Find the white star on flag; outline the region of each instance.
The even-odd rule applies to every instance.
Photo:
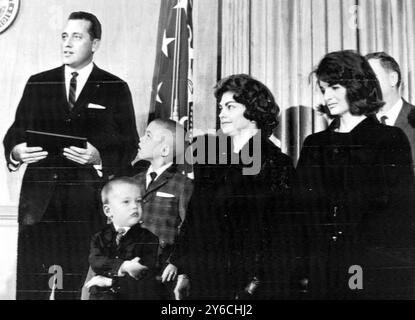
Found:
[[[166,31],[164,31],[163,38],[162,47],[162,51],[168,59],[168,47],[167,49],[168,44],[175,40],[175,38],[166,38]]]
[[[176,6],[172,8],[175,9],[184,9],[186,14],[187,14],[188,0],[178,0],[178,2]]]
[[[158,86],[157,89],[156,102],[162,103],[161,99],[159,95],[160,90],[163,83],[162,81]]]

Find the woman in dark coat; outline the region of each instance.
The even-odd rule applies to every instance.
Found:
[[[186,218],[181,231],[182,236],[176,251],[172,258],[172,262],[179,267],[179,289],[188,288],[189,280],[183,277],[189,277],[191,285],[191,297],[199,299],[230,299],[259,297],[264,298],[271,297],[273,280],[271,263],[274,257],[270,242],[273,232],[272,221],[277,209],[285,206],[291,190],[291,183],[294,171],[291,159],[280,150],[269,138],[277,124],[278,106],[275,102],[272,94],[265,85],[247,75],[240,74],[231,76],[220,81],[215,88],[215,94],[221,110],[219,115],[221,130],[217,136],[200,136],[194,145],[194,150],[197,162],[194,167],[195,187]]]
[[[412,284],[406,271],[411,264],[402,252],[414,245],[414,229],[412,204],[414,180],[410,146],[407,138],[401,129],[380,124],[374,116],[383,104],[381,91],[374,72],[362,56],[352,51],[340,51],[327,54],[322,60],[315,71],[318,85],[324,97],[324,109],[333,120],[326,130],[308,136],[304,142],[297,168],[299,187],[298,193],[302,198],[303,210],[310,212],[308,224],[312,226],[308,235],[310,265],[308,277],[311,297],[335,299],[374,298],[405,298]]]

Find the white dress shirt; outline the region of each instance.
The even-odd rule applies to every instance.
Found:
[[[75,96],[76,100],[78,99],[80,94],[86,83],[93,69],[93,62],[91,61],[88,65],[81,69],[80,70],[76,70],[66,65],[65,66],[65,83],[67,98],[69,101],[69,93],[70,83],[72,76],[73,71],[78,73],[77,79],[76,77],[77,83],[76,92]]]
[[[146,176],[146,187],[147,189],[152,180],[150,174],[151,172],[155,172],[157,175],[154,181],[156,181],[164,171],[168,169],[173,163],[174,162],[170,162],[160,167],[159,169],[155,170],[153,168],[151,164],[149,168],[148,168]]]
[[[384,116],[386,116],[385,123],[390,126],[391,126],[395,125],[396,121],[401,110],[403,106],[403,102],[402,98],[400,98],[391,109],[386,112],[379,111],[377,114],[377,118],[381,121],[381,117]]]
[[[73,71],[78,73],[77,79],[76,77],[77,83],[75,97],[76,101],[78,99],[89,77],[92,72],[94,65],[92,61],[88,64],[88,65],[79,70],[76,70],[66,65],[65,66],[65,83],[67,98],[69,101],[69,98],[70,82],[73,76],[72,75]],[[93,166],[97,172],[98,176],[102,178],[103,177],[102,168],[102,164],[100,165],[95,165]]]

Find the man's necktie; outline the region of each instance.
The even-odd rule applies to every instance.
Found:
[[[157,173],[155,172],[151,172],[150,174],[151,180],[148,186],[147,185],[147,189],[149,189],[151,185],[152,185],[155,180],[157,176]]]
[[[387,125],[386,121],[388,118],[388,117],[384,115],[384,117],[383,115],[380,119],[381,123]]]
[[[126,231],[124,228],[120,228],[117,230],[116,241],[116,245],[119,246],[121,240],[124,235],[125,235]]]
[[[72,77],[70,81],[69,96],[69,108],[71,109],[74,107],[76,100],[77,79],[76,79],[79,74],[77,72],[73,72],[72,75]]]

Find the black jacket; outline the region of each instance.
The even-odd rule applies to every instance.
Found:
[[[79,192],[77,201],[85,202],[92,198],[96,197],[93,190],[110,175],[118,174],[130,165],[137,152],[139,138],[137,132],[131,94],[127,84],[117,77],[95,66],[73,109],[69,110],[66,93],[64,74],[64,66],[32,76],[27,83],[16,113],[15,121],[9,129],[4,139],[5,155],[8,164],[10,160],[10,153],[14,146],[26,141],[25,130],[33,130],[84,137],[99,150],[103,164],[104,179],[100,178],[93,166],[81,166],[65,159],[61,156],[55,157],[51,155],[46,159],[34,164],[29,165],[24,175],[19,204],[19,222],[25,224],[33,224],[40,221],[49,203],[57,183],[66,183],[75,186],[81,184],[91,187],[89,191]],[[90,108],[89,104],[101,105],[102,109]]]
[[[400,128],[404,131],[408,138],[412,151],[412,160],[415,161],[415,120],[415,106],[408,103],[407,101],[403,100],[403,105],[394,125]]]
[[[315,280],[313,285],[320,286],[327,282],[329,298],[338,288],[343,288],[347,291],[348,268],[352,265],[361,265],[365,272],[372,268],[381,268],[387,266],[397,266],[398,262],[392,257],[394,253],[384,248],[408,248],[415,245],[414,238],[415,233],[413,208],[414,188],[414,176],[412,168],[411,150],[406,136],[401,129],[380,124],[374,117],[368,117],[359,124],[349,133],[339,133],[335,131],[336,119],[327,130],[310,135],[305,139],[297,167],[298,184],[296,193],[299,197],[300,209],[308,213],[305,223],[308,227],[307,238],[309,258],[316,263],[317,273],[307,275]],[[381,278],[371,280],[380,284]]]
[[[101,299],[105,300],[110,299],[156,299],[157,295],[155,275],[155,269],[157,260],[158,242],[158,238],[147,229],[141,228],[140,224],[135,225],[122,237],[118,246],[116,243],[116,232],[112,224],[107,226],[101,231],[92,236],[90,250],[89,261],[92,269],[96,274],[108,277],[113,278],[113,286],[110,288],[100,288],[95,286],[91,288],[91,299]],[[118,271],[124,261],[133,259],[137,257],[140,257],[140,263],[149,268],[148,273],[140,280],[136,280],[128,275],[122,277],[118,277]]]
[[[194,168],[195,178],[195,189],[189,204],[188,214],[184,223],[176,251],[171,261],[179,266],[179,271],[190,275],[192,282],[192,292],[196,298],[235,298],[254,277],[265,281],[269,271],[265,262],[271,253],[270,242],[273,230],[272,223],[277,208],[285,205],[291,190],[291,182],[293,174],[292,160],[270,141],[265,138],[257,140],[253,138],[247,143],[239,154],[231,153],[232,147],[229,138],[226,149],[220,149],[218,137],[201,137],[195,146],[199,162]],[[216,155],[211,155],[215,148],[207,149],[209,144],[211,148],[216,142]],[[199,155],[205,150],[205,158]],[[201,144],[200,139],[206,139]],[[255,155],[251,159],[248,155]],[[251,172],[245,170],[251,168]]]

